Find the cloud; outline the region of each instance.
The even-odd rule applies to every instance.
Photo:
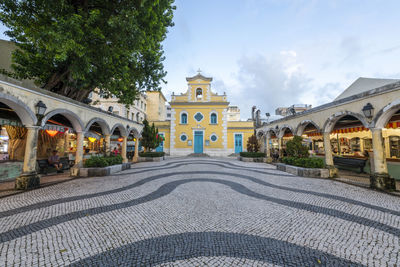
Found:
[[[295,51],[283,51],[276,55],[266,57],[262,55],[248,56],[242,56],[238,61],[239,68],[238,72],[234,74],[235,80],[235,84],[231,86],[228,96],[233,105],[238,105],[241,109],[242,120],[250,117],[250,109],[255,104],[263,113],[267,112],[274,114],[276,107],[302,103],[303,97],[306,93],[313,90],[312,81],[302,70],[302,64],[297,61],[297,55]]]

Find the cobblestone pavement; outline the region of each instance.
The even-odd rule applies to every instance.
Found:
[[[58,266],[62,265],[83,266],[400,266],[400,198],[331,180],[296,177],[276,170],[273,166],[260,163],[243,163],[232,159],[212,158],[171,158],[163,162],[134,164],[132,168],[114,176],[76,179],[59,184],[0,199],[0,266]]]

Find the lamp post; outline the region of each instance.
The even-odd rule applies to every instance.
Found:
[[[45,113],[47,108],[47,107],[41,100],[36,104],[35,108],[36,106],[36,115],[38,119],[38,125],[40,125]]]
[[[365,115],[366,118],[371,119],[372,119],[374,111],[374,108],[371,103],[367,103],[363,108],[362,110],[364,115]]]

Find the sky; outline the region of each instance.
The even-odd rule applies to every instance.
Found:
[[[314,107],[331,101],[359,77],[390,78],[400,78],[400,20],[398,14],[400,7],[400,1],[396,0],[249,0],[175,0],[174,27],[170,28],[163,45],[165,52],[164,68],[168,73],[166,77],[167,84],[162,84],[162,90],[169,101],[172,91],[176,94],[185,93],[187,89],[186,77],[195,76],[200,67],[204,76],[213,77],[212,91],[221,94],[226,92],[231,105],[239,106],[243,120],[250,117],[251,106],[255,105],[261,110],[261,114],[269,113],[274,114],[276,108],[298,104],[310,104]],[[5,39],[3,32],[5,28],[0,25],[0,38]]]

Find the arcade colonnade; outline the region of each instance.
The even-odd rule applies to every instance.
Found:
[[[266,124],[256,130],[258,138],[262,140],[262,147],[269,158],[273,149],[271,140],[277,141],[275,148],[279,150],[279,156],[283,156],[284,143],[294,135],[301,136],[305,139],[319,141],[322,151],[318,151],[318,142],[314,142],[309,146],[324,156],[326,165],[330,170],[331,178],[337,174],[337,170],[334,165],[333,153],[342,156],[354,157],[361,152],[369,150],[371,161],[371,187],[379,189],[395,189],[395,179],[389,176],[387,160],[397,161],[399,155],[393,156],[389,146],[389,135],[399,136],[400,128],[400,81],[348,97],[296,114]],[[346,140],[345,136],[353,136],[355,141],[350,144],[352,148],[358,148],[351,151],[345,150]],[[364,142],[360,143],[360,137],[364,138]]]
[[[53,93],[36,88],[28,88],[15,85],[19,81],[3,78],[0,81],[0,105],[15,113],[19,124],[23,127],[27,129],[26,136],[25,154],[23,160],[23,167],[21,176],[16,179],[16,189],[25,189],[38,186],[40,182],[36,167],[39,132],[42,130],[66,135],[73,133],[76,146],[74,165],[71,171],[72,175],[79,176],[79,168],[83,167],[84,153],[84,138],[91,138],[94,140],[101,138],[105,149],[106,154],[110,155],[111,151],[112,137],[118,134],[118,139],[122,144],[120,148],[120,152],[123,158],[123,162],[128,162],[127,153],[127,149],[128,137],[135,141],[134,154],[132,160],[137,162],[138,158],[138,139],[142,130],[143,125],[131,120],[104,111]],[[0,116],[0,125],[7,125],[8,121],[4,116]]]

